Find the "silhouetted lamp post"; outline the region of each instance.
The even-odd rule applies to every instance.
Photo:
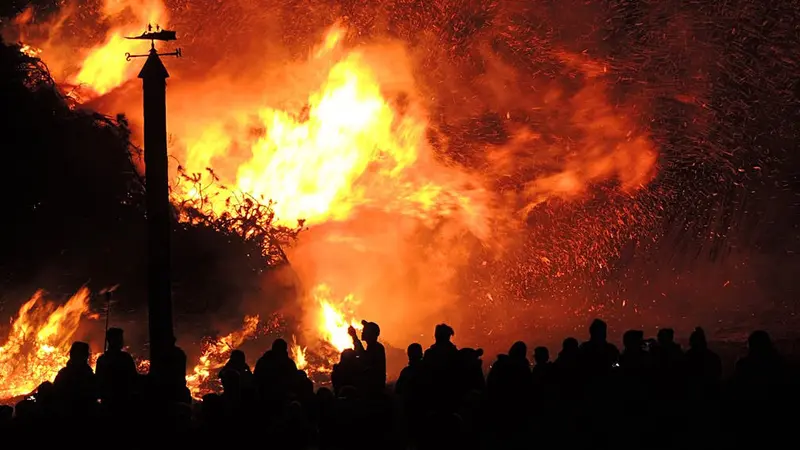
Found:
[[[171,210],[169,192],[166,117],[166,80],[169,75],[159,56],[181,56],[181,51],[159,54],[154,47],[154,41],[171,41],[176,39],[176,32],[148,26],[148,30],[140,36],[127,38],[152,41],[149,54],[143,55],[126,54],[126,59],[141,57],[147,58],[139,74],[143,83],[144,139],[145,179],[146,187],[148,290],[148,309],[151,373],[160,378],[168,367],[169,350],[174,343],[171,292],[171,249],[170,245],[171,223]]]

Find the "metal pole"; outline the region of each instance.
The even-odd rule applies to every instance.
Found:
[[[109,330],[111,300],[112,296],[112,292],[113,291],[109,290],[105,292],[106,306],[106,311],[105,330],[104,337],[105,335],[104,348],[104,352],[106,352],[108,348],[107,336],[108,328]]]

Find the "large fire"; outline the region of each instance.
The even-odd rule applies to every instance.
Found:
[[[68,358],[68,352],[74,335],[78,329],[82,318],[92,317],[89,307],[89,290],[83,287],[64,304],[59,307],[55,301],[46,299],[44,292],[38,291],[21,307],[10,328],[7,338],[0,348],[0,399],[10,398],[31,393],[44,381],[52,381],[60,369],[64,367]]]
[[[206,174],[211,167],[219,182],[204,174],[196,184],[176,183],[173,192],[177,202],[201,199],[209,212],[220,215],[228,210],[232,193],[272,202],[277,223],[293,227],[302,222],[310,229],[288,256],[303,285],[304,341],[313,349],[323,344],[339,352],[353,345],[347,327],[360,328],[361,317],[385,324],[385,340],[401,342],[420,336],[448,314],[457,297],[455,283],[476,242],[485,249],[508,238],[505,232],[538,205],[554,197],[569,200],[581,197],[593,183],[615,182],[622,192],[632,193],[653,180],[657,153],[647,134],[610,104],[601,79],[606,69],[582,56],[558,50],[553,57],[583,75],[588,85],[571,96],[556,88],[534,98],[542,104],[566,104],[569,110],[559,112],[581,136],[566,142],[546,142],[532,129],[520,127],[505,146],[486,146],[484,165],[491,178],[442,159],[430,138],[437,132],[430,117],[438,99],[416,81],[415,59],[403,43],[387,40],[356,45],[348,41],[348,27],[336,22],[322,34],[304,59],[285,61],[276,69],[255,56],[245,71],[235,64],[204,67],[202,77],[194,76],[179,63],[171,64],[169,128],[175,139],[171,152],[188,173]],[[106,98],[105,107],[128,113],[135,122],[141,114],[139,90],[125,90],[138,71],[138,64],[125,62],[124,53],[140,51],[137,43],[123,37],[140,34],[145,23],[168,24],[169,11],[160,0],[106,0],[98,11],[105,31],[95,45],[81,47],[77,63],[67,58],[75,53],[54,38],[74,15],[74,8],[64,8],[37,33],[31,9],[14,21],[25,51],[43,58],[63,85],[79,86],[78,99]],[[200,361],[187,378],[195,394],[232,349],[254,333],[259,318],[248,317],[242,330],[206,343]],[[527,173],[517,193],[493,191],[493,182]],[[293,343],[292,352],[300,367],[308,367],[307,347]],[[27,380],[10,382],[16,394],[30,388]],[[502,98],[504,86],[491,84],[486,88]],[[51,368],[32,378],[40,381],[53,377]],[[506,98],[505,118],[510,121],[513,99]],[[2,377],[17,379],[21,372]],[[479,294],[493,299],[490,291]]]

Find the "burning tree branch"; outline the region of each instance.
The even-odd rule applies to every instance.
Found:
[[[222,233],[235,235],[247,243],[256,243],[262,250],[262,255],[266,257],[270,264],[288,263],[283,247],[294,243],[304,225],[303,221],[298,221],[297,227],[291,228],[277,224],[272,200],[263,203],[254,197],[245,193],[235,192],[220,184],[219,179],[211,168],[207,168],[208,176],[198,173],[188,173],[182,166],[178,166],[178,184],[172,187],[173,192],[193,192],[191,196],[173,196],[173,202],[182,221],[195,225],[202,224]],[[226,195],[225,210],[221,213],[214,210],[213,204],[210,200],[213,196]],[[186,183],[190,186],[188,189],[180,187],[180,183]]]

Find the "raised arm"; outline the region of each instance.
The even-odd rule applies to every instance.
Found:
[[[351,337],[353,341],[354,349],[357,355],[361,356],[365,353],[365,349],[362,342],[358,337],[357,332],[354,327],[350,326],[348,329],[348,333]]]

